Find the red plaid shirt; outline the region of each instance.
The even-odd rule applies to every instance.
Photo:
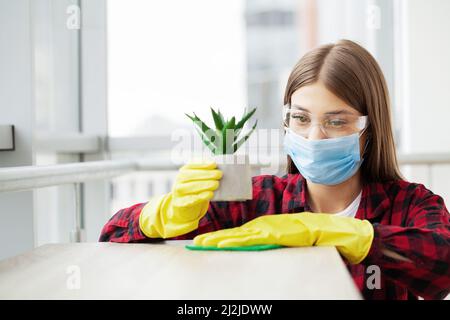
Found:
[[[346,264],[357,286],[366,299],[411,299],[420,296],[426,299],[443,299],[450,291],[450,216],[442,198],[434,194],[422,185],[403,181],[397,181],[386,183],[370,183],[364,185],[360,204],[355,218],[369,220],[373,225],[375,234],[371,250],[363,262],[357,265]],[[267,175],[253,177],[253,199],[242,202],[211,202],[207,214],[200,220],[198,230],[172,239],[191,239],[200,234],[226,228],[239,226],[261,215],[284,213],[297,213],[311,210],[306,200],[306,181],[300,174],[289,174],[282,177]],[[146,237],[139,228],[139,214],[146,203],[141,203],[118,211],[103,228],[99,241],[124,242],[147,242],[158,241]],[[397,253],[413,262],[400,261],[383,255],[382,247]],[[381,274],[378,290],[374,278],[375,273],[373,265],[378,266]]]

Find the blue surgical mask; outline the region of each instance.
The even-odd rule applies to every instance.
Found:
[[[285,152],[289,155],[299,171],[305,179],[309,180],[315,183],[327,185],[337,185],[347,180],[355,174],[360,167],[363,161],[360,156],[359,138],[361,134],[357,133],[347,136],[337,138],[317,140],[309,140],[288,129],[284,138],[284,146]]]

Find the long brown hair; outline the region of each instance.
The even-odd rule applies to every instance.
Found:
[[[403,179],[399,169],[398,165],[391,121],[390,100],[387,85],[381,69],[375,59],[366,49],[351,40],[341,40],[333,44],[329,44],[318,47],[304,55],[295,66],[289,77],[284,96],[284,104],[289,104],[293,93],[301,87],[314,83],[320,80],[331,92],[364,115],[368,115],[369,125],[365,132],[369,140],[361,170],[363,179],[367,182],[382,182]],[[299,172],[289,155],[287,173],[295,173]]]

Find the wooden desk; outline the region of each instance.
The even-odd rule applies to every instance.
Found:
[[[193,251],[183,248],[187,241],[169,241],[156,244],[125,244],[103,243],[53,244],[41,246],[29,252],[0,262],[0,299],[362,299],[354,284],[342,260],[334,247],[287,248],[256,252]]]

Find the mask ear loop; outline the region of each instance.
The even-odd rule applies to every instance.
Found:
[[[365,158],[365,154],[370,141],[370,133],[367,133],[367,136],[366,141],[362,155],[363,160]],[[365,128],[360,132],[359,137],[361,137],[364,133],[368,127]]]

